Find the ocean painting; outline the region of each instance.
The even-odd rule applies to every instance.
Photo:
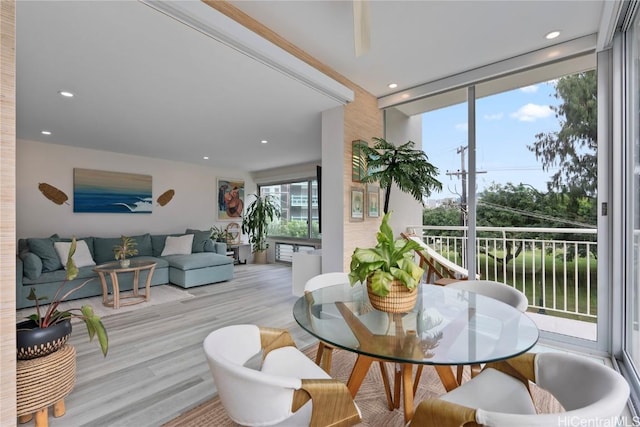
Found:
[[[81,213],[151,213],[153,204],[152,189],[152,175],[147,175],[74,168],[74,212]]]

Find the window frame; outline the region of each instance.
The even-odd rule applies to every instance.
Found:
[[[320,209],[318,184],[317,177],[313,176],[310,177],[286,180],[281,180],[265,183],[258,184],[257,191],[259,195],[263,195],[262,190],[264,187],[268,187],[307,183],[307,199],[310,203],[307,203],[307,230],[306,237],[295,237],[284,235],[269,234],[270,239],[281,241],[290,241],[303,243],[306,242],[314,244],[321,242],[321,233],[318,233],[319,237],[317,238],[312,237],[313,217],[312,219],[313,207],[313,183],[316,182],[316,191],[318,195],[316,204],[318,213],[318,217],[315,221],[319,221]],[[291,211],[291,206],[288,206],[287,209],[290,214]]]

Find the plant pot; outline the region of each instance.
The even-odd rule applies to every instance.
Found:
[[[266,264],[267,262],[267,251],[265,250],[261,250],[263,251],[258,251],[254,252],[254,263],[257,264]]]
[[[21,322],[16,325],[17,360],[27,360],[48,355],[58,350],[67,342],[72,330],[71,321],[67,319],[61,322],[45,328],[39,328],[34,320],[30,320]]]
[[[406,313],[412,310],[416,303],[418,295],[418,289],[417,287],[412,290],[408,290],[404,284],[398,280],[394,280],[391,285],[391,289],[388,295],[384,297],[374,294],[371,289],[370,282],[367,280],[367,291],[371,305],[377,310],[392,313]]]
[[[128,259],[123,259],[125,260],[120,260],[120,264],[121,268],[128,268],[130,265],[130,260]]]

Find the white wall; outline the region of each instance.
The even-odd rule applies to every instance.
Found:
[[[393,108],[385,110],[385,139],[389,142],[395,145],[400,145],[410,141],[415,142],[414,149],[422,149],[422,121],[420,115],[412,116],[408,116]],[[400,232],[405,232],[407,225],[422,225],[422,205],[418,202],[409,194],[403,192],[394,184],[391,189],[389,211],[394,211],[391,215],[390,224],[394,232],[394,236],[399,236]]]
[[[344,235],[343,213],[344,209],[344,161],[344,107],[337,107],[322,113],[322,195],[321,211],[322,231],[322,273],[343,271]]]
[[[187,228],[208,229],[213,225],[225,225],[229,222],[216,222],[217,195],[216,177],[245,179],[245,197],[257,189],[248,172],[235,170],[210,168],[191,164],[73,147],[22,140],[18,140],[16,166],[16,233],[18,238],[31,237],[45,237],[55,233],[67,237],[72,235],[85,236],[116,237],[121,234],[160,233],[182,233]],[[73,213],[73,168],[82,168],[152,175],[153,200],[169,189],[175,189],[175,197],[164,207],[154,204],[152,214]],[[69,197],[68,204],[58,205],[45,198],[38,188],[39,183],[47,183],[60,189]]]

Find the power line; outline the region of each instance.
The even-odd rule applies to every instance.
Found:
[[[569,224],[587,228],[596,228],[596,226],[591,224],[584,223],[567,219],[559,218],[546,215],[503,206],[493,204],[488,202],[478,201],[478,205],[484,205],[493,209],[505,211],[535,218],[542,219],[552,222],[556,222],[565,224]]]
[[[512,171],[524,171],[529,170],[536,171],[540,171],[541,169],[540,167],[532,166],[522,166],[524,167],[506,168],[493,168],[488,170],[491,172]],[[560,168],[558,167],[551,167],[547,169],[550,170],[556,170]]]

